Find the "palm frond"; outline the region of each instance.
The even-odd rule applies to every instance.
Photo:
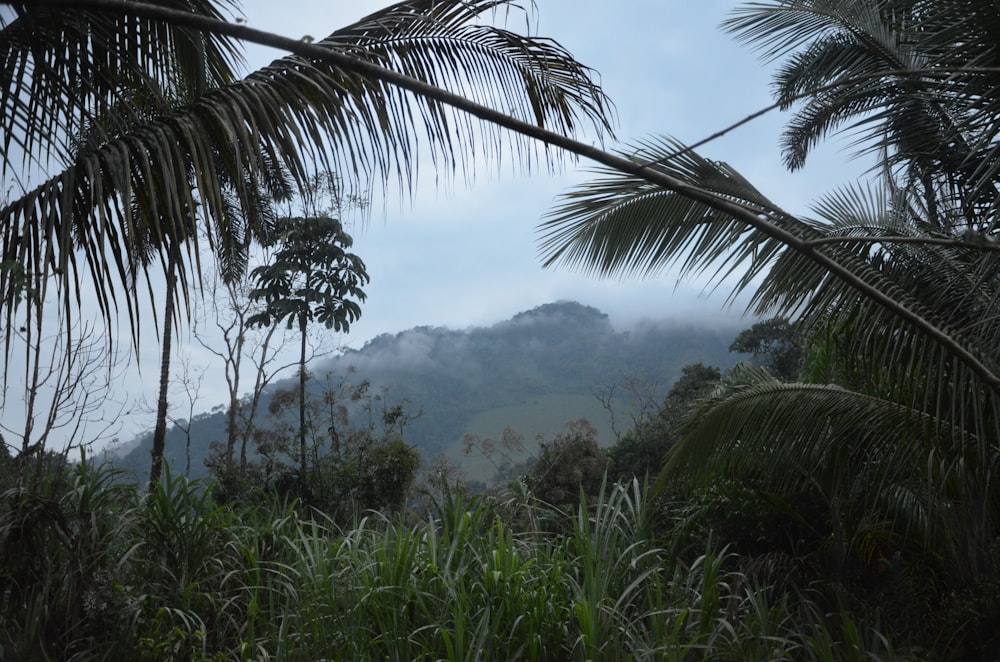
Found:
[[[69,166],[0,210],[5,252],[30,272],[55,274],[66,308],[84,287],[95,291],[102,314],[110,319],[120,301],[134,318],[137,302],[132,295],[120,297],[115,289],[128,288],[128,237],[140,234],[139,223],[153,223],[147,234],[154,238],[189,237],[192,213],[213,237],[232,217],[226,182],[264,181],[274,167],[287,171],[301,191],[317,169],[339,173],[348,182],[367,185],[397,177],[403,187],[412,185],[420,152],[426,148],[441,171],[474,172],[477,159],[500,159],[512,153],[523,167],[530,168],[544,148],[522,136],[512,137],[440,103],[318,60],[290,55],[237,82],[207,90],[189,102],[171,106],[148,122],[138,118],[89,150],[80,152]],[[486,0],[427,3],[414,0],[394,5],[324,39],[321,46],[386,65],[527,119],[557,132],[572,134],[588,123],[600,132],[610,129],[609,103],[589,72],[556,43],[538,37],[523,37],[479,21],[508,3]],[[254,191],[238,185],[234,190],[242,210],[254,208]],[[53,118],[34,108],[52,127],[77,127],[60,115]],[[197,269],[197,250],[181,269]],[[74,112],[101,113],[93,102]],[[134,200],[142,214],[137,218],[126,200]],[[2,271],[0,284],[9,289]],[[546,164],[555,156],[545,152]]]
[[[571,191],[540,227],[545,264],[573,264],[605,276],[652,275],[675,263],[681,275],[708,272],[715,285],[734,275],[731,297],[751,290],[750,307],[756,314],[800,318],[805,329],[855,329],[844,349],[871,362],[864,368],[880,397],[905,399],[909,404],[949,420],[984,439],[1000,433],[1000,394],[990,376],[1000,373],[1000,358],[993,349],[999,339],[995,313],[1000,257],[993,251],[934,244],[892,244],[890,237],[937,237],[925,223],[913,218],[906,190],[892,194],[879,187],[845,189],[830,195],[818,204],[819,219],[797,219],[783,213],[729,168],[678,149],[674,142],[639,148],[632,158],[651,163],[690,184],[726,197],[760,213],[808,244],[841,236],[842,243],[815,243],[813,248],[790,248],[758,228],[632,176],[605,171],[600,179]],[[853,281],[832,273],[826,261],[815,259],[819,251],[853,276]],[[880,300],[858,289],[859,283],[880,293]],[[884,244],[871,241],[878,236],[888,237]],[[896,303],[888,307],[882,298]]]
[[[778,244],[762,234],[749,230],[743,222],[675,191],[666,190],[641,178],[609,169],[595,171],[601,177],[561,196],[562,200],[539,226],[540,250],[545,266],[560,264],[582,268],[603,276],[655,275],[673,263],[680,262],[681,275],[702,270],[730,253],[733,246],[738,246],[727,274],[744,261],[772,254]],[[668,137],[639,142],[631,152],[621,152],[622,156],[641,164],[646,164],[693,185],[745,205],[761,214],[780,215],[780,210],[736,171],[725,164],[705,159]]]
[[[737,40],[750,44],[765,61],[773,61],[789,55],[813,42],[850,35],[852,41],[867,46],[870,52],[883,54],[885,59],[892,59],[898,44],[892,26],[882,19],[880,3],[862,0],[770,0],[766,2],[748,2],[733,10],[730,17],[722,23],[723,29],[733,34]]]
[[[968,429],[983,439],[996,436],[1000,402],[994,389],[985,388],[978,374],[955,356],[953,348],[918,330],[890,310],[859,295],[839,279],[824,273],[799,252],[783,251],[754,295],[751,303],[759,313],[799,314],[805,328],[834,330],[843,348],[841,358],[851,365],[858,356],[868,364],[859,368],[879,395],[906,402]],[[842,251],[853,251],[860,273],[958,342],[993,371],[1000,369],[995,349],[1000,338],[996,311],[999,259],[995,252],[930,243],[852,243],[850,237],[929,237],[928,228],[911,218],[904,191],[894,198],[879,190],[854,188],[829,195],[815,207],[821,218],[809,222],[815,230],[844,238]]]
[[[47,168],[52,161],[65,163],[72,159],[74,138],[115,115],[111,108],[123,109],[129,106],[118,102],[123,94],[134,99],[163,99],[166,93],[184,91],[193,95],[233,81],[242,59],[240,45],[228,38],[139,18],[95,11],[66,11],[22,3],[12,5],[10,20],[0,26],[0,81],[0,128],[5,140],[1,170],[6,175],[10,172],[12,150],[21,152],[22,164],[35,163]],[[223,19],[232,0],[167,0],[165,6]],[[112,134],[117,126],[105,127]]]
[[[736,10],[723,27],[761,51],[767,59],[786,58],[772,79],[777,100],[787,110],[805,96],[804,106],[794,114],[781,141],[787,166],[799,169],[812,148],[829,133],[846,129],[858,134],[855,143],[861,154],[875,154],[907,179],[904,184],[923,190],[931,220],[937,220],[936,209],[941,204],[961,205],[966,223],[976,218],[972,210],[995,205],[996,187],[989,178],[996,122],[982,123],[981,101],[995,96],[996,74],[987,73],[996,60],[988,38],[991,23],[1000,25],[996,8],[974,0],[964,3],[899,3],[888,0],[865,2],[854,0],[794,0],[790,2],[749,3]],[[968,67],[986,67],[973,73]],[[984,17],[983,26],[979,25],[980,10]],[[989,93],[982,83],[989,81]]]
[[[934,28],[921,31],[919,47],[933,54],[934,65],[954,73],[941,82],[942,94],[947,94],[953,103],[968,110],[958,128],[968,145],[960,174],[969,192],[969,206],[974,203],[995,217],[997,206],[997,189],[1000,173],[998,158],[1000,151],[1000,102],[996,91],[1000,88],[1000,61],[996,47],[1000,34],[1000,8],[994,3],[982,0],[964,0],[960,2],[938,3],[930,7],[926,20]],[[990,229],[996,231],[996,220]]]
[[[962,430],[907,405],[831,385],[782,383],[754,376],[748,381],[735,380],[719,391],[691,421],[686,433],[672,450],[660,482],[680,473],[693,477],[733,475],[751,478],[758,489],[787,496],[815,490],[842,509],[851,508],[854,518],[883,521],[897,533],[926,540],[964,530],[975,516],[967,495],[998,468],[996,455],[985,464],[980,463],[982,441]]]

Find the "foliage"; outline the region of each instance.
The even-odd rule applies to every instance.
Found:
[[[367,297],[361,287],[370,281],[365,266],[359,257],[346,251],[354,241],[344,230],[339,220],[323,216],[304,218],[279,218],[271,245],[278,245],[268,263],[255,268],[250,275],[255,287],[248,292],[251,302],[264,302],[263,310],[247,319],[248,327],[276,325],[286,320],[289,329],[297,327],[300,338],[299,373],[299,458],[300,480],[304,481],[307,468],[306,384],[307,333],[311,322],[319,322],[327,328],[347,332],[351,324],[361,316],[360,304]]]
[[[596,430],[586,418],[568,423],[566,432],[558,435],[549,442],[540,441],[538,458],[527,478],[527,484],[534,496],[544,503],[558,508],[577,504],[581,494],[593,496],[600,490],[608,463],[607,454],[597,445]]]
[[[854,132],[863,151],[875,154],[884,168],[893,172],[903,187],[917,189],[923,218],[932,229],[954,235],[969,227],[975,231],[995,229],[989,209],[995,209],[997,106],[990,98],[997,81],[996,54],[990,46],[1000,26],[1000,13],[994,4],[975,0],[940,2],[829,0],[748,3],[735,10],[723,27],[751,45],[767,60],[782,60],[773,77],[774,96],[785,110],[801,104],[788,124],[781,141],[786,163],[792,170],[803,166],[808,153],[827,135],[845,128]]]
[[[802,336],[787,319],[778,317],[758,322],[736,336],[729,348],[731,352],[750,354],[762,365],[766,367],[777,377],[784,380],[792,381],[798,376],[802,362]]]
[[[308,399],[306,414],[306,465],[303,473],[295,443],[301,438],[298,424],[287,417],[288,410],[300,401],[298,390],[275,392],[269,404],[275,425],[255,429],[256,458],[248,461],[246,467],[239,468],[226,461],[224,447],[217,444],[207,464],[217,481],[216,498],[223,504],[267,503],[273,499],[297,503],[302,509],[318,511],[344,527],[370,510],[391,513],[399,513],[407,502],[421,462],[420,453],[405,441],[409,421],[420,416],[409,411],[405,401],[390,405],[387,392],[375,393],[365,381],[352,385],[344,379],[337,380],[328,374],[317,397]]]
[[[361,287],[369,281],[363,260],[346,250],[353,242],[338,220],[327,217],[287,217],[276,221],[270,245],[277,247],[268,264],[256,267],[250,274],[256,286],[250,293],[251,300],[264,303],[263,310],[247,322],[251,326],[269,326],[286,321],[290,329],[314,321],[337,331],[348,331],[350,324],[360,316],[360,307],[354,299],[362,301],[366,298]]]
[[[482,438],[477,435],[467,434],[462,439],[462,453],[467,456],[475,452],[480,456],[490,465],[494,472],[491,482],[495,483],[504,484],[516,479],[527,469],[532,465],[537,463],[537,458],[531,455],[525,444],[523,435],[511,426],[506,426],[498,439]]]
[[[228,511],[187,481],[168,480],[120,517],[101,521],[85,507],[101,489],[60,492],[58,499],[16,491],[0,528],[9,573],[4,643],[23,658],[44,642],[46,656],[72,658],[110,650],[128,657],[495,659],[512,655],[533,659],[895,659],[898,644],[917,659],[962,659],[993,654],[984,645],[997,611],[995,595],[1000,504],[995,480],[1000,419],[995,201],[997,125],[993,63],[997,18],[996,3],[797,0],[748,4],[729,24],[773,56],[790,58],[779,71],[778,102],[787,106],[807,91],[806,111],[793,120],[792,166],[818,138],[849,120],[873,127],[882,181],[839,191],[818,202],[815,220],[789,215],[729,166],[702,157],[676,142],[653,138],[622,152],[616,169],[568,194],[542,228],[548,263],[566,260],[605,274],[652,274],[677,261],[683,274],[711,269],[719,279],[738,273],[736,293],[752,289],[756,313],[788,317],[805,335],[807,362],[802,377],[826,375],[821,383],[781,381],[748,365],[738,369],[709,394],[673,447],[661,479],[682,478],[658,515],[674,527],[660,532],[637,481],[587,492],[600,461],[590,433],[581,426],[551,444],[531,480],[535,493],[557,486],[552,501],[567,501],[571,486],[580,496],[575,516],[543,531],[538,522],[560,515],[533,502],[515,484],[505,501],[466,502],[444,491],[442,508],[426,521],[370,516],[346,531],[315,513],[308,518],[266,501],[251,512]],[[117,620],[99,622],[81,606],[79,585],[110,594],[80,569],[79,551],[112,549],[95,523],[141,522],[114,535],[136,552],[108,554],[121,591]],[[49,607],[70,629],[49,639]],[[65,267],[66,255],[34,250],[52,264]],[[15,95],[16,122],[35,127]],[[27,547],[9,554],[26,530],[32,534]],[[813,85],[849,77],[828,91]]]
[[[682,427],[694,408],[714,389],[721,378],[721,374],[718,368],[698,363],[685,366],[681,369],[681,375],[671,388],[659,409],[645,420],[641,420],[621,437],[608,451],[609,463],[609,476],[615,480],[635,478],[645,479],[659,474],[670,450],[679,438]]]
[[[687,490],[679,497],[704,518],[705,530],[736,537],[741,550],[752,549],[756,532],[733,530],[729,512],[747,513],[770,530],[783,518],[804,534],[792,547],[773,541],[763,546],[803,561],[839,604],[875,605],[865,618],[886,617],[892,628],[933,651],[930,657],[964,656],[959,642],[944,643],[956,627],[936,620],[943,601],[995,576],[995,558],[991,552],[1000,533],[1000,493],[993,478],[1000,463],[1000,359],[997,324],[996,159],[998,127],[995,98],[997,6],[987,2],[857,2],[853,0],[793,0],[749,3],[737,9],[726,25],[769,58],[781,60],[774,81],[779,106],[803,106],[789,123],[784,144],[789,165],[796,168],[822,136],[844,127],[857,130],[862,145],[876,157],[876,181],[835,191],[817,201],[811,218],[790,215],[727,164],[713,161],[670,139],[649,138],[621,156],[626,161],[566,194],[541,227],[547,263],[565,262],[605,275],[650,275],[676,263],[682,275],[709,272],[717,282],[735,277],[732,297],[749,292],[752,313],[788,319],[802,335],[805,359],[799,382],[782,380],[746,365],[708,397],[674,446],[659,486],[681,483]],[[738,489],[715,494],[721,477],[738,480]],[[913,627],[914,619],[936,624],[932,629]]]
[[[397,518],[371,516],[344,530],[322,517],[304,517],[276,500],[251,509],[219,507],[205,487],[168,474],[151,495],[114,486],[113,474],[83,464],[75,487],[38,514],[28,548],[37,576],[18,566],[4,564],[8,583],[29,592],[4,592],[3,653],[19,659],[88,659],[110,655],[120,659],[195,660],[232,659],[554,659],[832,659],[895,658],[884,636],[855,624],[847,613],[828,617],[807,595],[779,597],[731,567],[732,555],[710,547],[691,561],[678,560],[650,540],[648,506],[636,481],[596,493],[591,506],[582,503],[563,536],[513,528],[501,516],[501,502],[483,498],[470,501],[448,490],[428,518],[408,524]],[[18,518],[5,514],[0,535],[8,543]],[[80,536],[67,546],[58,533],[63,528]]]
[[[307,390],[311,399],[321,399],[323,374],[349,375],[352,382],[370,381],[374,394],[388,386],[394,403],[407,401],[425,413],[408,421],[406,438],[427,459],[454,448],[453,459],[459,458],[464,432],[494,438],[509,424],[524,432],[530,441],[536,433],[551,436],[560,432],[566,421],[587,417],[597,426],[601,445],[611,442],[610,424],[598,415],[608,415],[594,396],[594,390],[633,374],[665,381],[679,377],[685,361],[727,366],[736,358],[726,352],[733,330],[655,322],[624,332],[614,329],[601,311],[571,302],[544,305],[491,326],[460,331],[441,328],[420,327],[372,339],[361,349],[346,349],[342,354],[321,362],[309,361],[309,369],[315,376]],[[225,410],[195,415],[192,426],[192,477],[206,477],[204,466],[211,442],[228,439]],[[259,431],[282,425],[268,416],[268,404],[275,392],[295,390],[297,378],[276,381],[261,394],[260,414],[254,425]],[[140,474],[148,469],[148,436],[136,439],[136,446],[117,463]],[[182,467],[184,442],[178,429],[168,431],[166,457],[175,467]],[[472,479],[489,480],[494,468],[484,461]],[[661,402],[667,391],[660,387],[652,397]]]
[[[130,614],[120,611],[128,602],[121,589],[121,570],[134,553],[137,541],[131,538],[134,519],[135,490],[114,484],[114,474],[93,468],[85,460],[74,470],[62,464],[50,465],[22,486],[5,485],[0,515],[0,582],[0,649],[5,659],[25,660],[67,658],[100,649],[109,655],[127,655],[127,643],[108,635],[127,623]]]

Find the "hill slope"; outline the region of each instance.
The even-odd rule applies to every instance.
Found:
[[[455,458],[455,449],[466,432],[487,436],[498,436],[505,426],[516,427],[529,441],[538,434],[551,435],[569,421],[585,416],[595,421],[604,444],[613,442],[608,414],[593,395],[629,377],[646,378],[658,385],[661,398],[685,365],[696,362],[728,366],[737,358],[726,351],[736,328],[708,329],[664,323],[647,323],[624,333],[614,330],[607,316],[597,309],[572,302],[558,302],[538,307],[492,326],[458,331],[439,327],[422,327],[376,337],[359,350],[351,350],[327,362],[309,367],[319,383],[327,375],[336,380],[348,375],[352,383],[368,380],[377,394],[384,391],[386,404],[406,403],[407,410],[423,412],[407,427],[407,440],[419,449],[425,461],[445,452]],[[204,475],[209,443],[225,439],[225,411],[197,415],[191,423],[190,465],[192,477]],[[148,469],[151,434],[147,434],[121,460],[122,465],[140,474]],[[186,438],[176,427],[168,432],[166,456],[175,471],[185,470]],[[291,380],[274,384],[270,393],[291,387]]]

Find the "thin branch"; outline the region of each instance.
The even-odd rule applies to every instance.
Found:
[[[900,236],[833,236],[807,240],[803,243],[807,246],[816,246],[861,243],[877,244],[882,243],[933,245],[989,251],[1000,251],[1000,243],[991,241],[973,242],[957,238]]]
[[[839,88],[879,78],[890,77],[903,77],[908,75],[939,76],[947,79],[957,73],[1000,73],[1000,67],[970,67],[963,66],[954,68],[946,67],[924,68],[879,71],[861,75],[842,78],[830,83],[810,89],[764,107],[694,143],[651,163],[664,163],[668,160],[681,156],[718,139],[739,128],[769,113],[789,106],[796,101]]]

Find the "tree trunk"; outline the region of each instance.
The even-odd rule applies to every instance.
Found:
[[[231,398],[229,408],[227,414],[227,444],[225,454],[225,462],[228,469],[232,468],[234,462],[235,446],[238,433],[236,426],[237,408],[239,404],[238,398]]]
[[[300,466],[302,485],[305,486],[307,465],[306,458],[306,422],[305,403],[306,395],[305,391],[306,379],[306,328],[307,320],[304,313],[300,318],[300,334],[301,338],[300,351],[299,390],[300,399],[299,408],[299,413],[300,423],[299,430],[300,452]]]
[[[176,284],[176,256],[172,245],[167,276],[166,298],[164,313],[159,392],[156,421],[153,438],[151,467],[149,483],[150,492],[154,491],[161,477],[165,445],[170,360],[174,311],[174,300]]]
[[[237,428],[238,411],[241,405],[239,396],[240,376],[244,339],[242,321],[236,343],[235,351],[230,353],[230,362],[227,366],[227,370],[233,371],[228,379],[230,398],[229,408],[227,414],[227,441],[225,459],[227,470],[232,470],[234,463],[234,454],[236,441],[242,431]]]

